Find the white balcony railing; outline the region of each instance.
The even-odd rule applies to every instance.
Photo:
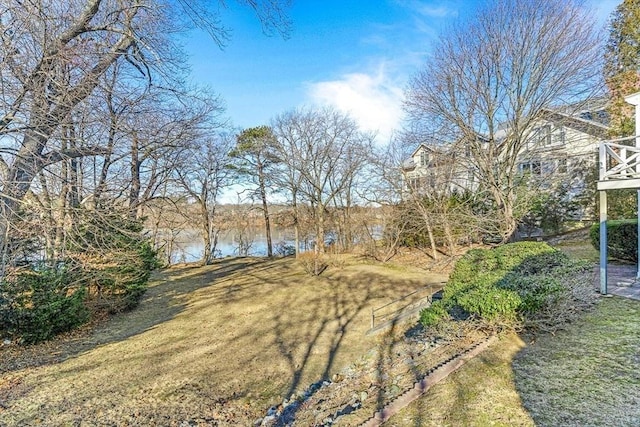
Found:
[[[632,146],[620,144],[629,141],[633,141],[637,137],[630,137],[611,141],[606,141],[599,144],[599,176],[598,189],[631,188],[639,188],[640,178],[640,147]]]

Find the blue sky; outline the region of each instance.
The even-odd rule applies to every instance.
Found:
[[[220,50],[206,34],[196,31],[191,34],[186,43],[194,82],[211,88],[224,99],[228,116],[234,125],[242,128],[267,124],[276,115],[297,107],[329,104],[352,115],[364,130],[378,131],[378,140],[384,143],[401,124],[402,116],[401,102],[407,82],[425,60],[431,45],[441,28],[454,20],[471,14],[481,1],[359,0],[294,0],[288,15],[294,25],[287,41],[278,36],[266,37],[257,19],[250,10],[230,1],[227,9],[221,10],[221,19],[232,32],[232,37],[224,50]],[[603,25],[620,0],[587,0],[587,5],[592,8]]]

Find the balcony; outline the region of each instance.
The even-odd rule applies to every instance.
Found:
[[[640,189],[640,147],[625,145],[625,143],[635,143],[636,137],[633,136],[612,141],[606,141],[599,144],[599,177],[597,185],[597,190],[627,189]]]

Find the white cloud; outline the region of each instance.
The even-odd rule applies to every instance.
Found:
[[[435,17],[440,18],[449,16],[453,16],[457,15],[457,11],[442,5],[438,6],[432,5],[423,5],[419,7],[418,6],[417,10],[419,14],[429,17]]]
[[[398,0],[398,3],[402,6],[415,12],[425,17],[432,18],[444,18],[458,15],[458,2],[446,1],[435,1],[407,0]]]
[[[402,105],[403,89],[385,74],[383,66],[378,71],[372,74],[362,73],[354,73],[346,74],[336,80],[317,82],[310,85],[308,95],[314,103],[332,106],[343,112],[350,114],[363,130],[378,132],[378,142],[387,142],[391,136],[394,130],[398,128],[402,119]]]

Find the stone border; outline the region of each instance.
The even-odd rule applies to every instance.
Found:
[[[431,369],[423,379],[415,383],[413,388],[402,394],[380,411],[376,412],[372,418],[361,424],[361,427],[376,427],[381,425],[402,409],[421,396],[430,388],[442,380],[462,366],[468,361],[479,354],[496,341],[497,337],[493,335],[487,339],[478,343]]]

